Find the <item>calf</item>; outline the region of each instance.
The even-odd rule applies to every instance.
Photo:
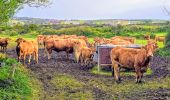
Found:
[[[115,78],[118,83],[120,82],[119,72],[119,68],[123,67],[126,68],[134,68],[136,73],[136,83],[140,83],[144,72],[145,72],[149,64],[150,60],[153,55],[153,53],[155,50],[157,46],[158,45],[154,42],[148,42],[148,44],[144,47],[143,47],[140,49],[127,48],[121,47],[117,47],[112,49],[110,55],[112,63],[112,76],[113,74]]]
[[[4,52],[5,53],[7,49],[8,43],[8,41],[11,39],[7,38],[0,38],[0,44],[2,52]]]
[[[75,61],[78,63],[80,60],[80,56],[81,52],[80,48],[85,47],[87,47],[87,44],[85,40],[79,39],[75,39],[74,42],[74,46],[73,47],[74,51]]]
[[[80,50],[81,54],[80,52],[80,57],[81,63],[84,63],[86,65],[91,61],[93,60],[95,50],[91,48],[87,47],[82,47]]]
[[[87,63],[87,61],[91,61],[93,57],[93,53],[95,52],[95,48],[89,48],[86,44],[82,44],[86,41],[83,40],[81,41],[75,41],[74,44],[75,42],[74,47],[74,54],[77,62],[77,64],[80,60],[82,64],[84,62],[86,65]]]

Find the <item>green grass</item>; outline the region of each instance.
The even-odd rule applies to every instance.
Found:
[[[110,71],[101,70],[99,71],[97,70],[97,66],[95,66],[91,71],[91,73],[96,74],[110,76],[112,76],[112,72]],[[120,75],[123,76],[135,76],[136,73],[134,72],[120,72]],[[146,73],[144,74],[147,75],[151,75],[152,74],[152,70],[149,68],[148,68]]]
[[[84,89],[85,85],[85,84],[77,80],[73,77],[66,75],[61,74],[57,74],[51,81],[52,85],[53,83],[54,85],[58,91],[58,92],[54,97],[48,98],[51,99],[58,99],[62,100],[60,99],[68,100],[72,99],[73,100],[92,100],[93,98],[93,97],[91,93],[92,93],[91,91],[86,89],[85,87]]]
[[[125,99],[124,97],[130,96],[143,91],[152,90],[150,89],[155,90],[161,88],[169,88],[170,78],[163,78],[165,79],[157,80],[159,79],[154,79],[145,81],[145,83],[141,84],[136,84],[132,81],[127,80],[123,80],[121,84],[117,84],[111,81],[112,82],[109,82],[105,80],[96,79],[89,81],[89,83],[87,84],[97,87],[103,91],[107,92],[108,93],[114,97],[114,98],[118,98],[123,100]],[[142,98],[141,96],[140,98]]]
[[[42,88],[41,90],[41,85],[37,79],[31,74],[31,72],[21,65],[17,63],[15,59],[7,58],[8,59],[3,59],[3,61],[5,64],[5,66],[1,67],[0,70],[0,88],[0,100],[28,100],[39,99],[40,95],[41,97]],[[10,83],[7,81],[10,79],[8,79],[10,71],[11,71],[11,66],[12,64],[16,64],[17,67],[16,70],[13,80],[15,81]],[[2,62],[2,59],[1,60]]]

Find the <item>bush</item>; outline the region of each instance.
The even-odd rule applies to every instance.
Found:
[[[163,57],[170,57],[170,48],[159,48],[161,49],[157,50],[156,55]]]
[[[39,99],[41,95],[38,95],[42,92],[41,88],[41,86],[38,81],[38,80],[31,76],[29,71],[18,63],[17,62],[16,60],[11,58],[7,58],[2,54],[0,54],[0,58],[5,64],[4,66],[0,68],[0,100],[37,100]],[[12,65],[15,64],[17,66],[15,72],[15,74],[13,80],[10,80],[9,78],[9,74],[11,71],[11,65]]]
[[[169,32],[166,37],[165,43],[166,47],[170,47],[170,32]]]

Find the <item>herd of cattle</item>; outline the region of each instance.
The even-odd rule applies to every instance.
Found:
[[[102,44],[123,45],[129,45],[134,44],[136,39],[135,38],[127,37],[116,36],[111,38],[112,39],[100,38],[98,37],[94,38],[94,43],[90,43],[88,42],[88,38],[84,36],[70,35],[60,35],[62,36],[54,35],[38,35],[37,37],[37,41],[29,41],[22,38],[18,38],[16,41],[17,45],[16,50],[19,62],[23,57],[23,62],[25,65],[25,63],[26,56],[29,56],[28,63],[30,63],[33,57],[37,64],[38,62],[38,51],[40,47],[44,48],[45,55],[43,56],[48,56],[48,59],[50,59],[52,51],[60,52],[63,51],[67,54],[66,55],[67,59],[69,59],[69,55],[71,52],[74,56],[77,63],[88,65],[89,62],[93,60],[93,57],[96,50],[96,45]],[[144,46],[138,49],[132,48],[127,48],[119,46],[116,47],[111,50],[110,55],[112,63],[112,72],[117,82],[120,82],[119,72],[121,67],[131,68],[135,69],[136,75],[136,82],[141,82],[141,79],[144,73],[149,65],[150,60],[153,55],[153,54],[158,47],[156,41],[154,40],[148,40],[148,43]],[[0,38],[0,45],[2,48],[4,53],[6,50],[8,44],[9,38]]]

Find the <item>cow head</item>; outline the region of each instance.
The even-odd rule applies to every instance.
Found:
[[[154,41],[149,40],[146,46],[145,47],[145,48],[147,52],[147,56],[153,56],[153,54],[156,50],[158,47],[156,42]]]
[[[26,41],[22,38],[19,38],[14,42],[17,42],[19,45],[21,42],[25,42]]]
[[[73,42],[75,46],[80,46],[81,43],[79,41],[75,41]]]

